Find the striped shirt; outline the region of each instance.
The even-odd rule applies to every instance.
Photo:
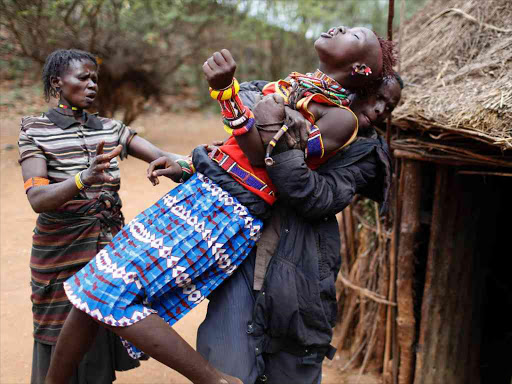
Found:
[[[34,232],[30,264],[31,270],[32,304],[34,331],[34,338],[38,341],[47,344],[55,344],[63,324],[72,307],[63,289],[63,282],[83,267],[112,237],[123,226],[123,218],[120,211],[121,202],[117,193],[120,187],[120,173],[117,159],[112,159],[110,168],[106,172],[115,179],[110,183],[98,184],[79,192],[75,197],[53,212],[41,213],[38,218]],[[105,141],[104,152],[112,151],[117,145],[122,144],[121,160],[127,156],[127,145],[135,133],[119,121],[87,114],[84,125],[75,120],[70,111],[59,109],[52,109],[46,113],[36,117],[26,117],[22,119],[19,140],[20,163],[30,158],[40,158],[46,161],[48,177],[51,183],[57,183],[74,176],[77,172],[87,169],[96,154],[96,146],[101,141]]]
[[[101,141],[105,141],[104,153],[111,151],[120,143],[123,147],[120,158],[124,159],[127,155],[127,143],[134,137],[135,132],[119,121],[87,114],[85,123],[81,124],[67,111],[56,107],[39,116],[22,117],[21,128],[18,144],[20,154],[19,163],[29,158],[41,158],[46,160],[48,176],[50,183],[57,183],[74,176],[78,172],[87,169],[96,155],[96,146]],[[90,199],[96,197],[103,191],[114,193],[120,189],[120,172],[117,157],[111,161],[111,165],[105,172],[114,178],[113,182],[96,185],[80,192],[75,198],[79,199]]]

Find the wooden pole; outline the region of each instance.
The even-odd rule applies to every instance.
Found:
[[[389,0],[388,7],[388,21],[387,28],[388,36],[388,40],[392,41],[393,39],[393,29],[394,9],[394,0]]]
[[[403,28],[405,16],[405,0],[402,0],[400,6],[400,18],[399,22],[400,22],[399,30],[398,47],[398,68],[397,70],[400,75],[401,71],[401,50],[403,34]]]
[[[387,24],[388,40],[392,41],[393,39],[393,30],[394,8],[394,0],[389,0],[388,7],[388,22]],[[389,116],[387,120],[386,135],[386,141],[388,145],[389,148],[391,148],[390,144],[391,136],[391,116]]]
[[[395,160],[394,195],[394,203],[393,207],[394,211],[393,220],[393,230],[389,254],[389,278],[388,301],[396,302],[396,260],[399,237],[400,207],[400,196],[402,196],[403,186],[403,182],[404,180],[398,168],[398,161]],[[389,371],[391,358],[395,361],[399,356],[392,356],[392,351],[395,339],[394,334],[394,325],[396,318],[396,311],[394,307],[387,307],[386,328],[386,336],[383,374],[386,381],[386,377],[390,375]],[[393,382],[395,377],[391,371]],[[400,175],[398,182],[397,180],[397,175]]]
[[[379,308],[376,323],[378,324],[377,337],[375,352],[376,359],[375,363],[375,367],[378,372],[383,372],[384,366],[384,357],[386,345],[386,325],[387,307],[382,305]],[[386,242],[384,242],[380,250],[382,258],[379,265],[378,293],[388,298],[389,280],[389,267],[386,255],[388,252],[388,247]]]
[[[404,186],[402,196],[405,196],[402,204],[400,226],[400,240],[397,259],[397,301],[398,305],[397,328],[398,343],[400,347],[399,356],[399,375],[398,380],[399,384],[412,384],[413,378],[415,357],[413,347],[416,337],[414,311],[414,293],[413,288],[416,253],[420,228],[420,209],[422,186],[422,166],[420,162],[405,160],[402,167],[402,176],[404,180]]]
[[[392,329],[393,314],[395,313],[394,308],[388,307],[387,311],[386,326],[386,336],[383,366],[383,375],[385,379],[388,374],[389,368],[389,364],[391,357],[392,339]],[[393,225],[393,234],[391,242],[390,257],[388,300],[395,302],[395,275],[396,269],[395,265],[396,259],[396,250],[397,234],[395,229],[395,225]],[[393,25],[394,11],[394,0],[389,0],[388,7],[388,23],[387,27],[388,33],[388,40],[392,41],[393,33],[392,29]],[[391,148],[391,116],[387,119],[386,140],[389,148]],[[396,158],[395,161],[395,202],[398,201],[398,192],[396,172],[398,172]],[[394,206],[395,210],[393,219],[396,223],[398,221],[397,210],[397,203]]]

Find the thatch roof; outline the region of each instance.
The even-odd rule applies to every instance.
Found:
[[[496,166],[503,160],[512,165],[512,0],[431,0],[424,9],[405,25],[402,33],[401,72],[406,84],[403,94],[403,102],[394,113],[394,124],[402,128],[424,131],[422,145],[430,145],[425,151],[447,152],[442,147],[450,145],[452,154],[467,150],[471,151],[470,159],[475,153],[486,154],[487,150],[497,161]],[[419,143],[411,139],[412,148]]]

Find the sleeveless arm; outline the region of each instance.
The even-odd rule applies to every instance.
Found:
[[[324,113],[317,119],[316,124],[320,132],[325,155],[327,155],[340,149],[351,143],[356,138],[358,129],[358,122],[356,117],[352,111],[346,108],[335,107],[331,106],[327,107],[318,105],[318,109],[322,109]]]

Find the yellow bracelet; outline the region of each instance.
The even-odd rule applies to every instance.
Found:
[[[219,90],[214,90],[214,89],[210,87],[209,89],[211,98],[215,99],[216,100],[221,100],[223,101],[228,100],[237,95],[240,89],[240,86],[236,78],[233,78],[233,80],[231,84],[227,87],[223,89]]]
[[[75,181],[76,185],[79,190],[83,190],[85,187],[81,179],[81,173],[84,171],[81,171],[75,175]]]
[[[226,125],[224,125],[224,129],[228,134],[232,135],[233,131],[234,130]]]

